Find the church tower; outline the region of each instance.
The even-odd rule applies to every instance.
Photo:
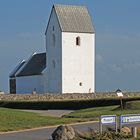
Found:
[[[95,31],[92,22],[91,18],[87,9],[85,6],[60,5],[54,5],[52,8],[48,23],[45,34],[46,42],[46,69],[45,92],[48,93],[90,93],[95,92]]]

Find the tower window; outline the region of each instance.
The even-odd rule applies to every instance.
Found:
[[[82,82],[81,83],[80,81],[79,86],[82,86]]]
[[[78,37],[80,36],[76,37],[76,45],[79,46],[80,46],[80,37]]]
[[[53,27],[53,32],[54,30],[54,25]]]
[[[53,68],[55,68],[56,64],[55,65],[55,60],[52,61]]]
[[[55,34],[53,34],[52,37],[52,42],[54,48],[55,46]]]

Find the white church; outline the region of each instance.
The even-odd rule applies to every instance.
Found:
[[[10,86],[10,93],[15,94],[20,94],[31,93],[35,92],[40,94],[43,93],[91,93],[95,92],[95,30],[92,23],[92,20],[86,7],[84,6],[60,5],[54,5],[52,8],[45,33],[46,47],[46,52],[42,53],[34,53],[29,59],[21,61],[15,69],[11,72],[9,76]]]

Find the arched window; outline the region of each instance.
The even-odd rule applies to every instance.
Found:
[[[56,65],[55,63],[55,60],[53,60],[52,63],[54,70]]]
[[[80,37],[78,37],[80,36],[76,37],[76,45],[79,46],[80,46]]]
[[[52,42],[54,48],[55,46],[55,34],[53,34],[52,37]]]
[[[82,82],[81,83],[80,81],[79,86],[82,86]]]

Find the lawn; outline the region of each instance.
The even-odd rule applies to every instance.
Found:
[[[0,108],[0,132],[12,131],[17,130],[33,128],[37,127],[46,126],[62,124],[65,124],[74,122],[78,122],[90,120],[92,119],[82,118],[60,118],[56,117],[40,116],[39,114],[27,112],[22,111],[14,109]]]
[[[132,101],[126,102],[125,107],[126,108],[133,110],[140,110],[140,101],[138,100],[134,101]]]
[[[137,110],[133,109],[134,110],[124,109],[122,110],[118,107],[120,106],[108,106],[106,107],[97,107],[93,108],[83,109],[73,112],[68,115],[67,115],[64,117],[71,118],[91,118],[98,119],[100,115],[111,115],[116,114],[118,116],[125,114],[136,114],[140,113],[140,110],[136,109]]]
[[[118,116],[125,114],[135,114],[140,113],[140,110],[138,109],[128,109],[128,108],[121,111],[119,107],[120,106],[108,106],[104,107],[99,107],[84,109],[78,110],[69,114],[70,115],[65,115],[64,117],[60,118],[56,117],[42,116],[36,113],[26,112],[15,109],[0,108],[0,132],[10,131],[17,130],[26,129],[44,126],[56,125],[65,124],[69,124],[74,122],[78,122],[95,120],[99,120],[99,116],[102,115],[111,115],[115,114]],[[138,103],[137,104],[138,106]]]

